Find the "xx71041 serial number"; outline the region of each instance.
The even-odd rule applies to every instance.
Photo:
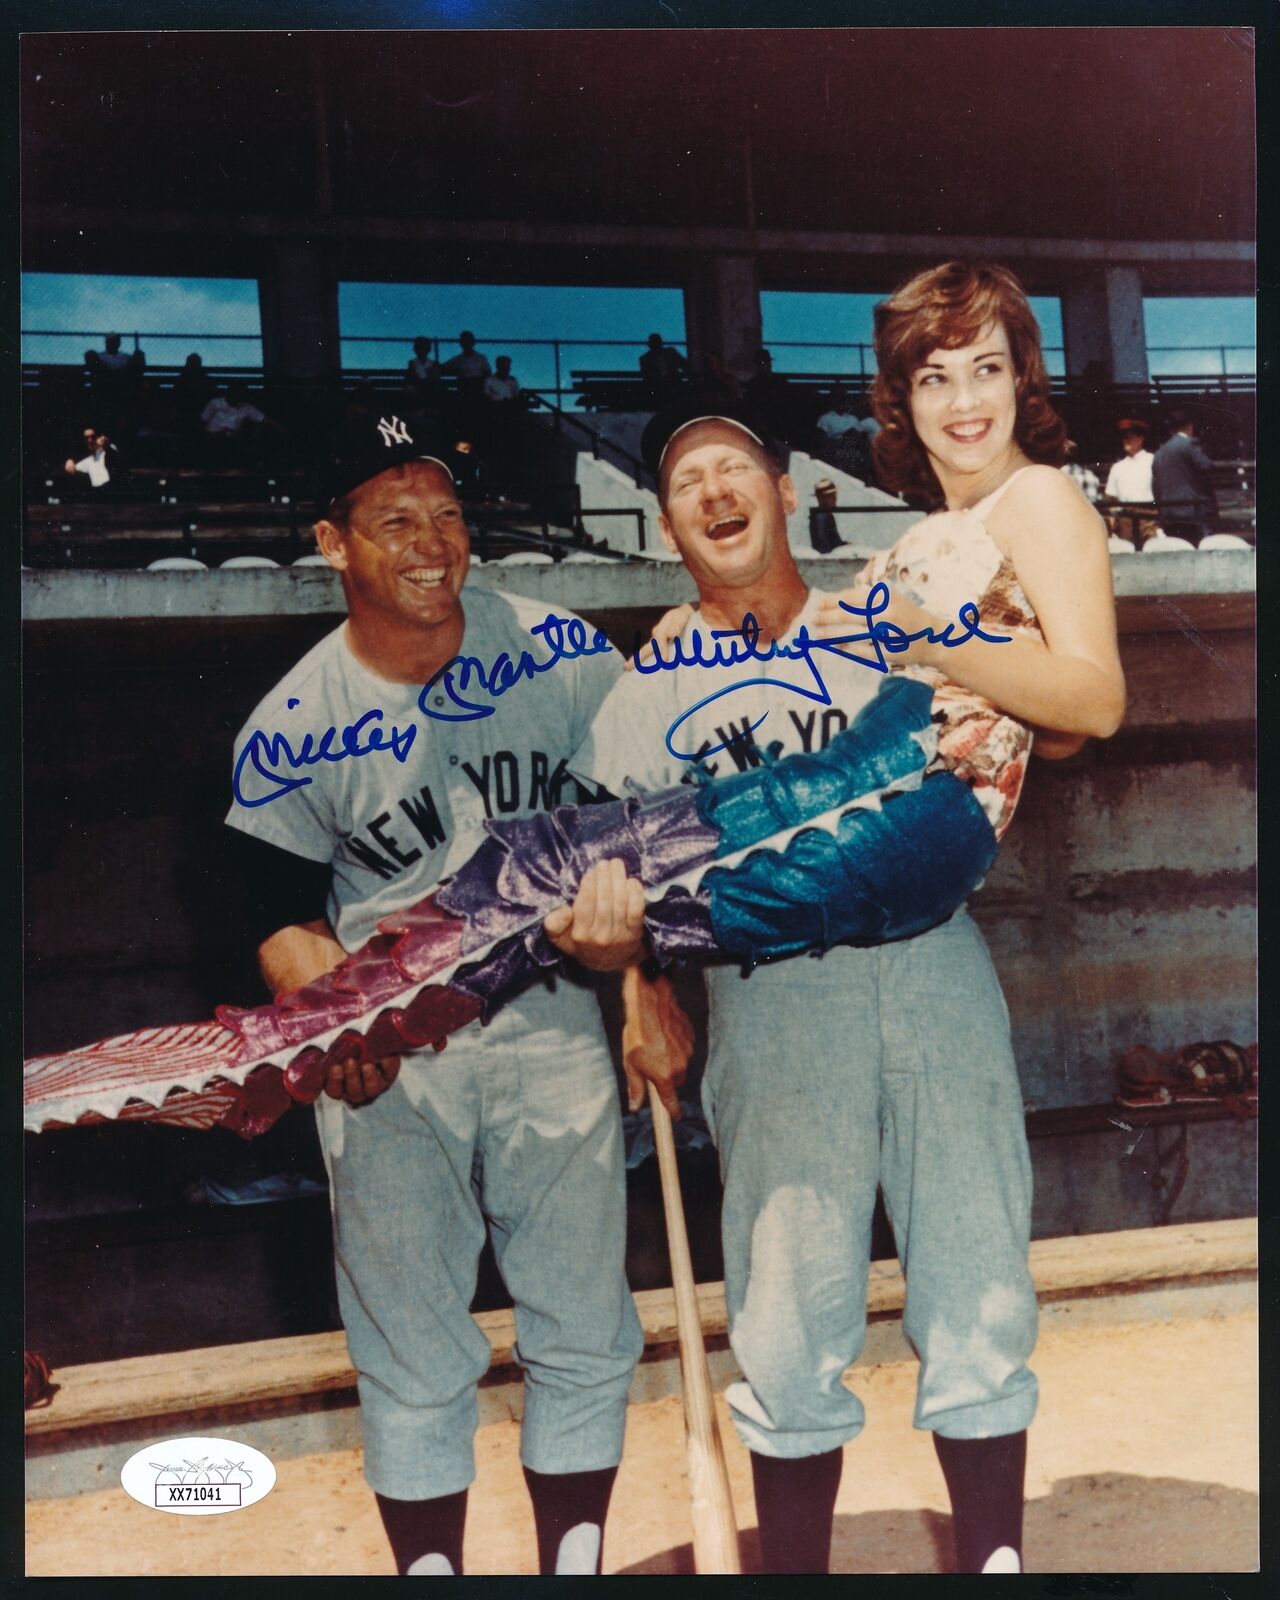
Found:
[[[157,1504],[200,1503],[239,1504],[241,1485],[156,1485]]]

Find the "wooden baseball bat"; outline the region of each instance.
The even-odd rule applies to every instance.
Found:
[[[741,1574],[737,1529],[699,1317],[670,1116],[651,1082],[648,1089],[659,1167],[670,1258],[680,1357],[690,1487],[695,1572],[702,1575]]]

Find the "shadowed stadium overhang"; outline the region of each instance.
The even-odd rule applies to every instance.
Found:
[[[680,283],[697,255],[751,253],[767,287],[882,288],[925,256],[988,252],[1017,265],[1032,288],[1053,289],[1074,271],[1120,261],[1140,266],[1145,288],[1209,292],[1252,288],[1255,184],[1252,38],[1244,28],[962,29],[27,35],[22,50],[24,265],[29,270],[252,274],[274,241],[326,249],[342,277]]]

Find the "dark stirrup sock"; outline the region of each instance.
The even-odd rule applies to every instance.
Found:
[[[951,1499],[957,1572],[980,1573],[996,1551],[1010,1551],[1018,1560],[1017,1570],[1021,1570],[1026,1451],[1026,1432],[984,1439],[954,1440],[934,1434],[934,1443]],[[998,1570],[1009,1571],[1009,1565],[1001,1565]]]
[[[543,1474],[525,1466],[524,1473],[534,1509],[540,1575],[600,1574],[603,1531],[617,1467],[565,1474]]]
[[[760,1572],[770,1574],[826,1574],[829,1570],[833,1516],[843,1463],[842,1448],[818,1455],[793,1459],[781,1459],[750,1452],[760,1540]]]
[[[415,1501],[398,1500],[376,1493],[377,1504],[400,1575],[409,1575],[416,1566],[418,1575],[462,1575],[462,1550],[468,1491],[464,1489],[452,1495]]]

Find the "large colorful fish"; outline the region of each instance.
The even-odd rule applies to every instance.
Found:
[[[354,1055],[372,1061],[429,1045],[442,1047],[450,1032],[493,1011],[562,959],[541,926],[550,910],[572,900],[588,866],[616,857],[645,885],[647,939],[659,963],[732,959],[746,966],[844,942],[875,943],[911,936],[945,920],[978,884],[996,858],[997,834],[972,788],[938,759],[938,714],[930,685],[895,673],[849,728],[819,753],[794,755],[715,781],[682,785],[658,794],[487,823],[487,838],[460,871],[417,903],[380,923],[380,931],[331,973],[276,1002],[251,1009],[219,1007],[216,1021],[147,1029],[25,1064],[25,1126],[36,1130],[115,1119],[234,1129],[248,1138],[264,1131],[292,1104],[316,1099],[330,1062]],[[984,702],[977,702],[971,743],[1003,720]],[[1025,767],[1026,740],[1006,765],[1015,790]]]

